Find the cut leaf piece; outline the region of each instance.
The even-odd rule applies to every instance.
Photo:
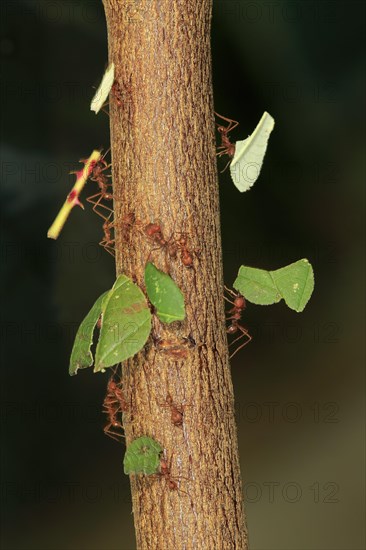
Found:
[[[274,126],[274,119],[269,113],[265,112],[254,131],[246,140],[235,142],[235,153],[230,165],[230,171],[233,182],[240,192],[250,189],[257,179],[260,173],[267,147],[268,140]]]
[[[145,297],[140,288],[124,275],[120,275],[103,303],[103,314],[99,340],[96,351],[95,372],[101,371],[131,357],[143,348],[151,331],[151,314]]]
[[[241,266],[237,277],[233,285],[233,287],[237,290],[249,301],[258,305],[270,305],[280,301],[282,297],[279,292],[271,276],[271,272],[265,270],[243,266]]]
[[[283,298],[288,307],[298,312],[303,311],[312,294],[314,287],[314,276],[312,267],[307,259],[302,259],[294,263],[274,271],[269,271],[243,266],[240,267],[238,275],[233,286],[237,290],[250,302],[260,305],[269,305],[278,302]]]
[[[91,102],[90,109],[97,114],[100,110],[105,102],[109,94],[113,84],[114,80],[114,63],[112,62],[107,68],[100,84]]]
[[[160,455],[164,449],[153,439],[147,436],[143,436],[136,439],[127,447],[123,462],[124,466],[124,473],[128,475],[131,474],[138,474],[142,473],[146,475],[151,475],[159,471],[160,461]]]
[[[73,375],[77,374],[78,369],[90,367],[93,363],[93,357],[91,351],[94,330],[102,311],[102,305],[109,292],[109,290],[100,296],[80,325],[76,335],[70,359],[69,374]]]
[[[273,279],[275,282],[288,307],[298,312],[303,311],[312,294],[314,287],[314,275],[312,266],[307,259],[302,259],[283,268],[271,272]]]
[[[167,323],[184,320],[185,316],[185,311],[184,298],[182,292],[170,276],[156,268],[153,263],[149,262],[145,268],[145,284],[147,293],[150,301],[156,309],[157,316],[162,322]]]

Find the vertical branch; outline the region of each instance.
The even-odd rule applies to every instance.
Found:
[[[117,272],[133,277],[142,287],[144,268],[148,259],[172,276],[185,294],[187,316],[185,322],[164,326],[155,319],[153,336],[144,351],[123,365],[123,382],[130,408],[124,419],[127,441],[143,435],[153,437],[164,447],[167,461],[179,490],[172,490],[164,477],[131,479],[137,542],[139,549],[194,548],[246,549],[247,542],[244,522],[232,385],[228,357],[223,298],[222,257],[219,218],[218,181],[215,154],[210,42],[211,0],[104,0],[108,28],[109,60],[115,64],[116,83],[110,98],[111,139],[113,171]],[[183,233],[193,254],[193,267],[187,268],[182,263],[179,249],[176,257],[169,256],[165,248],[157,248],[145,234],[142,228],[150,223],[160,224],[164,237],[172,243]],[[185,403],[182,426],[173,425],[169,409],[164,405],[168,396],[176,403]],[[175,357],[156,343],[160,340],[181,345]],[[132,213],[139,222],[127,228],[124,222]]]

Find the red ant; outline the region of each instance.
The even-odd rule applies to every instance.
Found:
[[[107,383],[107,392],[103,404],[103,412],[108,415],[108,422],[104,428],[104,433],[119,442],[118,438],[125,437],[120,432],[123,428],[122,423],[117,419],[117,415],[127,411],[128,407],[121,388],[121,381],[117,383],[114,379],[116,372],[115,370]]]
[[[181,427],[183,424],[183,417],[185,405],[181,405],[179,408],[174,404],[172,396],[168,393],[166,397],[165,403],[161,406],[165,407],[170,408],[171,414],[171,421],[174,426]]]
[[[130,101],[131,90],[132,88],[130,83],[125,86],[126,92],[121,91],[121,87],[117,81],[115,80],[112,86],[111,91],[110,98],[112,94],[114,98],[119,109],[128,101]],[[106,107],[110,108],[110,102],[106,101],[100,109],[109,117],[110,115],[109,110],[106,109]]]
[[[184,233],[180,238],[175,241],[176,246],[177,246],[181,253],[181,260],[184,266],[188,268],[192,268],[193,266],[193,253],[196,253],[196,251],[190,251],[187,246],[187,239]]]
[[[116,225],[116,221],[109,221],[112,213],[109,218],[104,221],[103,225],[104,237],[99,244],[104,247],[106,251],[110,253],[113,256],[115,256],[115,251],[114,247],[115,243],[114,235],[112,239],[111,229],[114,229]],[[121,221],[120,224],[122,228],[122,236],[123,240],[127,240],[126,234],[128,229],[130,229],[136,224],[135,216],[132,212],[124,216]]]
[[[236,121],[222,116],[215,112],[216,116],[229,123],[227,126],[219,125],[221,124],[216,123],[217,129],[221,137],[221,145],[217,147],[218,151],[216,155],[220,157],[226,154],[231,158],[228,163],[225,167],[223,171],[226,169],[231,160],[235,153],[235,144],[231,143],[230,138],[229,140],[228,134],[235,128],[240,124]]]
[[[162,231],[162,229],[160,225],[156,223],[150,223],[145,226],[143,230],[146,236],[150,238],[155,244],[159,245],[159,248],[164,248],[168,246],[170,241],[170,240],[167,241],[164,237]]]
[[[252,340],[252,338],[247,329],[242,326],[239,322],[241,318],[242,313],[246,306],[246,302],[244,297],[239,293],[235,293],[230,289],[225,286],[225,290],[229,293],[232,298],[234,298],[234,302],[225,296],[223,298],[234,306],[228,311],[228,315],[226,316],[226,320],[231,322],[227,329],[227,334],[234,334],[239,331],[241,332],[240,336],[230,343],[229,346],[230,346],[237,342],[244,337],[248,339],[243,343],[230,355],[230,359],[241,349]]]
[[[109,221],[109,217],[108,219],[106,219],[102,226],[104,234],[104,238],[99,242],[100,245],[104,247],[105,250],[113,256],[115,256],[115,250],[114,248],[115,240],[112,236],[111,229],[114,225],[114,222]]]
[[[108,151],[107,151],[103,157],[98,162],[94,164],[90,178],[92,182],[93,181],[97,182],[100,190],[101,191],[87,198],[87,201],[93,204],[93,211],[105,220],[107,220],[107,218],[104,211],[100,212],[99,208],[102,208],[111,214],[113,211],[111,208],[105,205],[100,201],[105,200],[113,201],[113,195],[109,191],[113,184],[107,182],[111,175],[105,176],[104,171],[110,168],[112,164],[108,164],[104,159]]]
[[[152,253],[156,250],[160,249],[164,249],[166,254],[172,258],[176,258],[178,246],[171,240],[171,237],[168,241],[164,236],[160,224],[154,223],[148,223],[143,229],[144,234],[155,244],[158,246],[150,251],[149,258]]]
[[[170,465],[168,466],[167,460],[162,456],[160,459],[160,471],[158,475],[159,475],[165,479],[168,485],[169,489],[173,491],[177,491],[185,494],[189,496],[187,492],[179,488],[177,483],[173,478],[171,474],[171,464],[173,456],[173,454],[170,461]],[[175,478],[178,479],[180,478]]]
[[[90,177],[91,181],[97,182],[100,190],[99,192],[87,198],[87,201],[93,204],[93,211],[104,220],[103,225],[104,238],[98,243],[105,248],[110,254],[114,256],[114,243],[115,241],[111,234],[111,229],[114,223],[109,220],[113,214],[113,209],[102,202],[104,200],[109,201],[113,201],[113,195],[110,191],[112,184],[107,182],[111,175],[105,175],[104,171],[110,168],[111,164],[108,164],[104,159],[108,151],[107,151],[100,161],[93,166],[92,172]]]
[[[172,239],[172,235],[168,240],[164,237],[160,224],[155,223],[151,223],[145,226],[144,231],[145,235],[151,239],[154,243],[159,246],[155,249],[151,250],[150,255],[154,250],[161,249],[165,249],[167,255],[168,255],[172,258],[176,258],[178,250],[181,252],[181,260],[184,266],[189,268],[193,267],[193,252],[188,249],[187,242],[187,238],[185,234],[181,234],[181,237],[175,240]]]
[[[123,105],[122,94],[119,84],[115,81],[112,86],[112,92],[115,99],[118,107],[120,107]]]
[[[120,227],[122,231],[122,240],[126,242],[128,242],[129,233],[132,229],[135,226],[139,227],[142,223],[138,220],[136,220],[136,216],[132,211],[124,216],[120,219],[114,221],[113,226],[117,226],[118,230]]]

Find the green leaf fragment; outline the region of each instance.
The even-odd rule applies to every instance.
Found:
[[[93,363],[93,357],[91,350],[94,330],[102,311],[102,305],[107,296],[109,291],[107,291],[100,296],[95,303],[80,325],[76,335],[70,359],[69,374],[73,375],[77,374],[78,369],[90,367]]]
[[[314,287],[314,275],[312,266],[307,259],[303,259],[285,267],[272,272],[272,277],[288,307],[298,312],[302,312],[304,309],[312,294]]]
[[[153,439],[147,436],[143,436],[136,439],[127,447],[123,462],[124,466],[124,473],[128,475],[131,474],[138,474],[143,473],[146,475],[151,475],[159,471],[160,461],[160,455],[164,449]]]
[[[237,290],[249,301],[255,304],[262,305],[269,305],[281,301],[281,296],[273,280],[269,271],[243,266],[241,266],[237,277],[233,285],[233,287]]]
[[[312,294],[314,287],[314,276],[312,267],[307,259],[302,259],[294,263],[274,271],[269,271],[243,266],[240,267],[238,275],[233,285],[248,301],[258,305],[269,305],[284,299],[287,306],[297,312],[303,311]]]
[[[94,372],[98,372],[125,360],[139,352],[145,344],[151,331],[151,314],[145,296],[139,287],[125,275],[120,275],[102,305],[103,313],[99,340],[96,351],[96,359]]]
[[[149,262],[145,268],[145,284],[147,293],[150,301],[156,309],[157,316],[163,323],[171,323],[175,321],[180,321],[185,319],[185,311],[184,298],[182,292],[170,276],[156,268],[153,263]]]

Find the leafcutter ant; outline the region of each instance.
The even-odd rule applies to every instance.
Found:
[[[165,403],[161,405],[162,407],[169,408],[171,413],[171,421],[173,425],[177,427],[181,427],[183,424],[183,418],[185,405],[182,405],[179,407],[176,406],[171,395],[168,393],[166,397]]]
[[[156,223],[149,223],[144,227],[143,232],[153,243],[158,247],[151,250],[150,254],[155,250],[161,249],[165,249],[167,253],[171,257],[175,257],[177,252],[177,248],[172,241],[171,238],[167,240],[164,236],[162,229],[160,224]]]
[[[236,348],[234,352],[230,354],[230,359],[241,349],[252,340],[252,338],[247,329],[240,324],[241,316],[246,306],[246,302],[244,297],[240,293],[236,293],[232,291],[232,290],[225,286],[225,289],[229,294],[232,299],[227,298],[224,294],[224,299],[234,306],[228,311],[228,314],[225,319],[231,323],[227,328],[227,334],[234,334],[240,331],[240,335],[228,345],[231,346],[245,337],[246,339],[243,343]]]
[[[105,161],[105,157],[108,152],[108,150],[103,157],[98,162],[94,164],[90,177],[90,181],[95,181],[98,185],[100,190],[99,192],[87,198],[87,201],[93,204],[93,211],[106,221],[108,219],[104,211],[108,211],[108,217],[114,211],[110,207],[102,203],[103,200],[112,201],[114,196],[111,192],[112,184],[107,181],[111,176],[110,174],[106,175],[104,172],[112,166]]]
[[[111,220],[110,222],[108,217],[104,222],[102,226],[104,234],[104,238],[101,240],[99,244],[104,247],[105,250],[113,256],[115,256],[115,248],[114,250],[115,241],[114,236],[113,238],[111,230],[114,226],[114,224]]]
[[[224,155],[229,155],[230,159],[222,172],[226,169],[231,160],[235,153],[235,144],[231,143],[228,134],[235,128],[240,124],[237,121],[227,118],[215,112],[215,115],[229,124],[226,126],[216,123],[217,129],[221,137],[221,144],[217,148],[218,151],[216,155],[220,157]]]
[[[90,177],[91,181],[95,181],[98,185],[100,190],[99,192],[87,198],[87,201],[93,205],[93,211],[104,220],[102,228],[103,228],[104,237],[99,244],[104,247],[107,252],[114,256],[115,255],[114,246],[115,241],[111,232],[114,223],[110,220],[113,215],[113,209],[106,205],[103,201],[113,201],[112,184],[107,181],[111,176],[110,174],[106,175],[104,172],[112,166],[105,161],[105,157],[108,152],[108,150],[100,161],[93,166],[93,169]]]
[[[169,466],[167,461],[164,456],[161,456],[160,461],[160,471],[158,475],[163,478],[164,478],[168,486],[171,491],[177,491],[186,495],[189,496],[188,492],[184,491],[178,487],[178,483],[174,479],[179,480],[184,478],[178,477],[173,477],[171,474],[171,466],[173,455],[172,453]]]
[[[122,381],[116,382],[115,379],[116,371],[114,370],[112,375],[109,380],[107,386],[107,392],[103,404],[103,412],[108,415],[108,421],[104,428],[104,433],[117,441],[125,436],[120,432],[124,429],[121,422],[118,418],[118,415],[122,415],[122,413],[128,411],[128,405],[124,397],[122,390]]]

